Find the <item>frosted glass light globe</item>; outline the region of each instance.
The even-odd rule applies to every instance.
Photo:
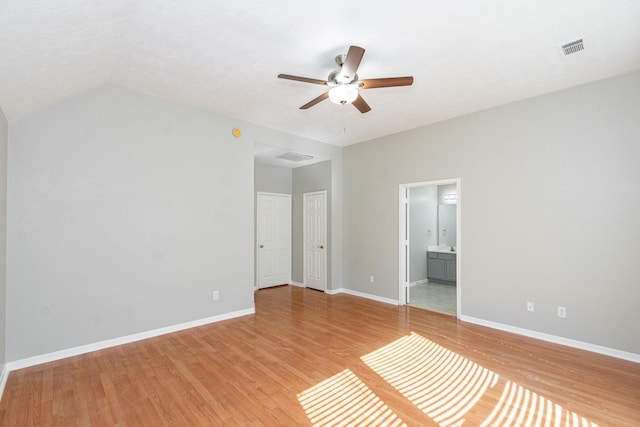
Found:
[[[331,101],[337,104],[345,104],[353,102],[358,96],[358,90],[356,85],[348,84],[341,84],[334,87],[329,91],[329,97]]]

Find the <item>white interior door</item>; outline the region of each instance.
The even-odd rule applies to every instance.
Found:
[[[326,277],[327,273],[326,263],[327,255],[326,206],[326,190],[321,192],[307,193],[303,194],[303,217],[304,253],[304,286],[322,291],[326,291]]]
[[[257,193],[257,287],[260,288],[291,283],[291,194]]]

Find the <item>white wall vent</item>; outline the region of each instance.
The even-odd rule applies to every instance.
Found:
[[[581,39],[565,44],[561,46],[563,52],[565,56],[584,50],[584,43],[583,39]]]
[[[287,152],[287,153],[277,156],[279,158],[296,162],[299,162],[313,159],[313,156],[294,152]]]

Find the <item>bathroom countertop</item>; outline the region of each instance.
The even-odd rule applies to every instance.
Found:
[[[447,253],[451,254],[455,254],[458,252],[456,251],[451,251],[451,248],[447,249],[435,247],[427,247],[427,252]]]

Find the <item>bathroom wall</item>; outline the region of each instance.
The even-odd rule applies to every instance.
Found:
[[[457,204],[457,188],[456,184],[448,184],[444,185],[437,185],[438,199],[438,204]],[[456,194],[456,199],[446,200],[445,195],[450,195],[452,194]]]
[[[457,206],[457,188],[456,184],[450,184],[446,185],[438,185],[438,246],[448,246],[453,247],[457,246],[457,220],[456,222],[457,213],[456,204]],[[454,198],[446,196],[456,195],[456,197]]]

